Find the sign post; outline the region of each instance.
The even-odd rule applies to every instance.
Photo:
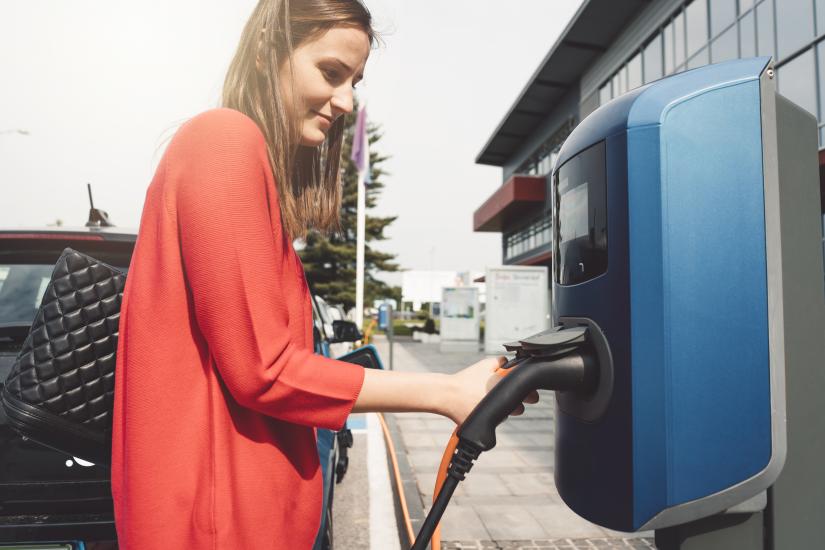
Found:
[[[386,302],[379,307],[379,312],[378,327],[381,329],[386,331],[389,343],[389,370],[393,370],[393,352],[394,338],[393,315],[392,303]]]

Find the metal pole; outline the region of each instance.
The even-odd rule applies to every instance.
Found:
[[[393,361],[394,334],[393,317],[393,309],[392,305],[388,303],[387,305],[388,325],[389,349],[389,370],[394,370]]]
[[[360,171],[358,175],[357,186],[358,193],[357,198],[357,233],[356,256],[356,288],[355,311],[355,321],[360,330],[363,326],[364,296],[364,274],[365,252],[365,211],[366,207],[365,186],[365,181],[366,171]]]

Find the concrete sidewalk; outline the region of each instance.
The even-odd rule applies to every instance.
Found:
[[[467,479],[459,485],[442,521],[442,539],[445,548],[525,548],[542,549],[565,548],[653,548],[652,533],[630,534],[612,532],[581,519],[562,502],[553,482],[554,458],[554,397],[552,392],[540,392],[540,403],[528,407],[524,415],[508,419],[498,430],[496,448],[480,457]],[[395,415],[406,449],[397,449],[405,452],[417,479],[418,495],[427,511],[431,502],[435,477],[442,453],[454,427],[451,421],[434,415],[409,413]],[[394,348],[394,369],[400,371],[453,373],[483,358],[482,352],[440,353],[438,345],[396,340]],[[375,343],[388,369],[389,353],[387,340],[379,337]]]

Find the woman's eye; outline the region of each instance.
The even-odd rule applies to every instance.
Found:
[[[336,81],[339,77],[339,75],[337,71],[330,69],[322,69],[322,71],[326,79],[332,82]]]

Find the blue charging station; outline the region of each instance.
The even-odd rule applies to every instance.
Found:
[[[825,295],[820,221],[816,118],[777,93],[771,59],[755,58],[712,65],[664,78],[612,100],[585,118],[564,142],[552,174],[553,266],[552,329],[503,345],[514,356],[501,366],[502,377],[456,430],[456,442],[444,451],[442,483],[412,548],[425,549],[454,492],[481,453],[496,447],[495,428],[535,389],[554,390],[556,395],[555,480],[560,496],[571,509],[589,521],[618,531],[654,531],[658,550],[784,550],[810,548],[825,541],[825,523],[814,516],[825,507],[825,481],[820,468],[825,449],[822,397],[825,393]]]
[[[617,531],[654,531],[659,550],[789,550],[823,543],[825,528],[813,515],[825,508],[825,480],[821,473],[821,457],[825,455],[825,424],[822,420],[822,396],[825,392],[825,302],[815,117],[776,93],[774,68],[769,58],[753,58],[708,66],[658,80],[607,103],[584,119],[564,142],[552,174],[553,264],[552,329],[503,345],[514,356],[500,367],[502,377],[460,425],[442,461],[442,483],[412,548],[425,549],[454,492],[481,453],[496,447],[496,428],[534,389],[554,390],[556,397],[555,483],[564,502],[583,518]]]
[[[790,256],[798,236],[793,217],[805,217],[795,202],[812,200],[781,184],[776,122],[802,111],[776,94],[774,76],[769,58],[755,58],[707,66],[650,83],[604,105],[582,121],[562,146],[552,178],[554,233],[553,324],[587,326],[607,350],[599,388],[592,396],[558,391],[555,480],[561,497],[576,513],[597,524],[621,531],[659,529],[716,514],[749,501],[755,510],[765,508],[766,491],[782,472],[787,450],[785,377],[789,319],[788,300],[798,271]],[[820,308],[821,294],[811,296]],[[802,162],[810,164],[806,148]]]

